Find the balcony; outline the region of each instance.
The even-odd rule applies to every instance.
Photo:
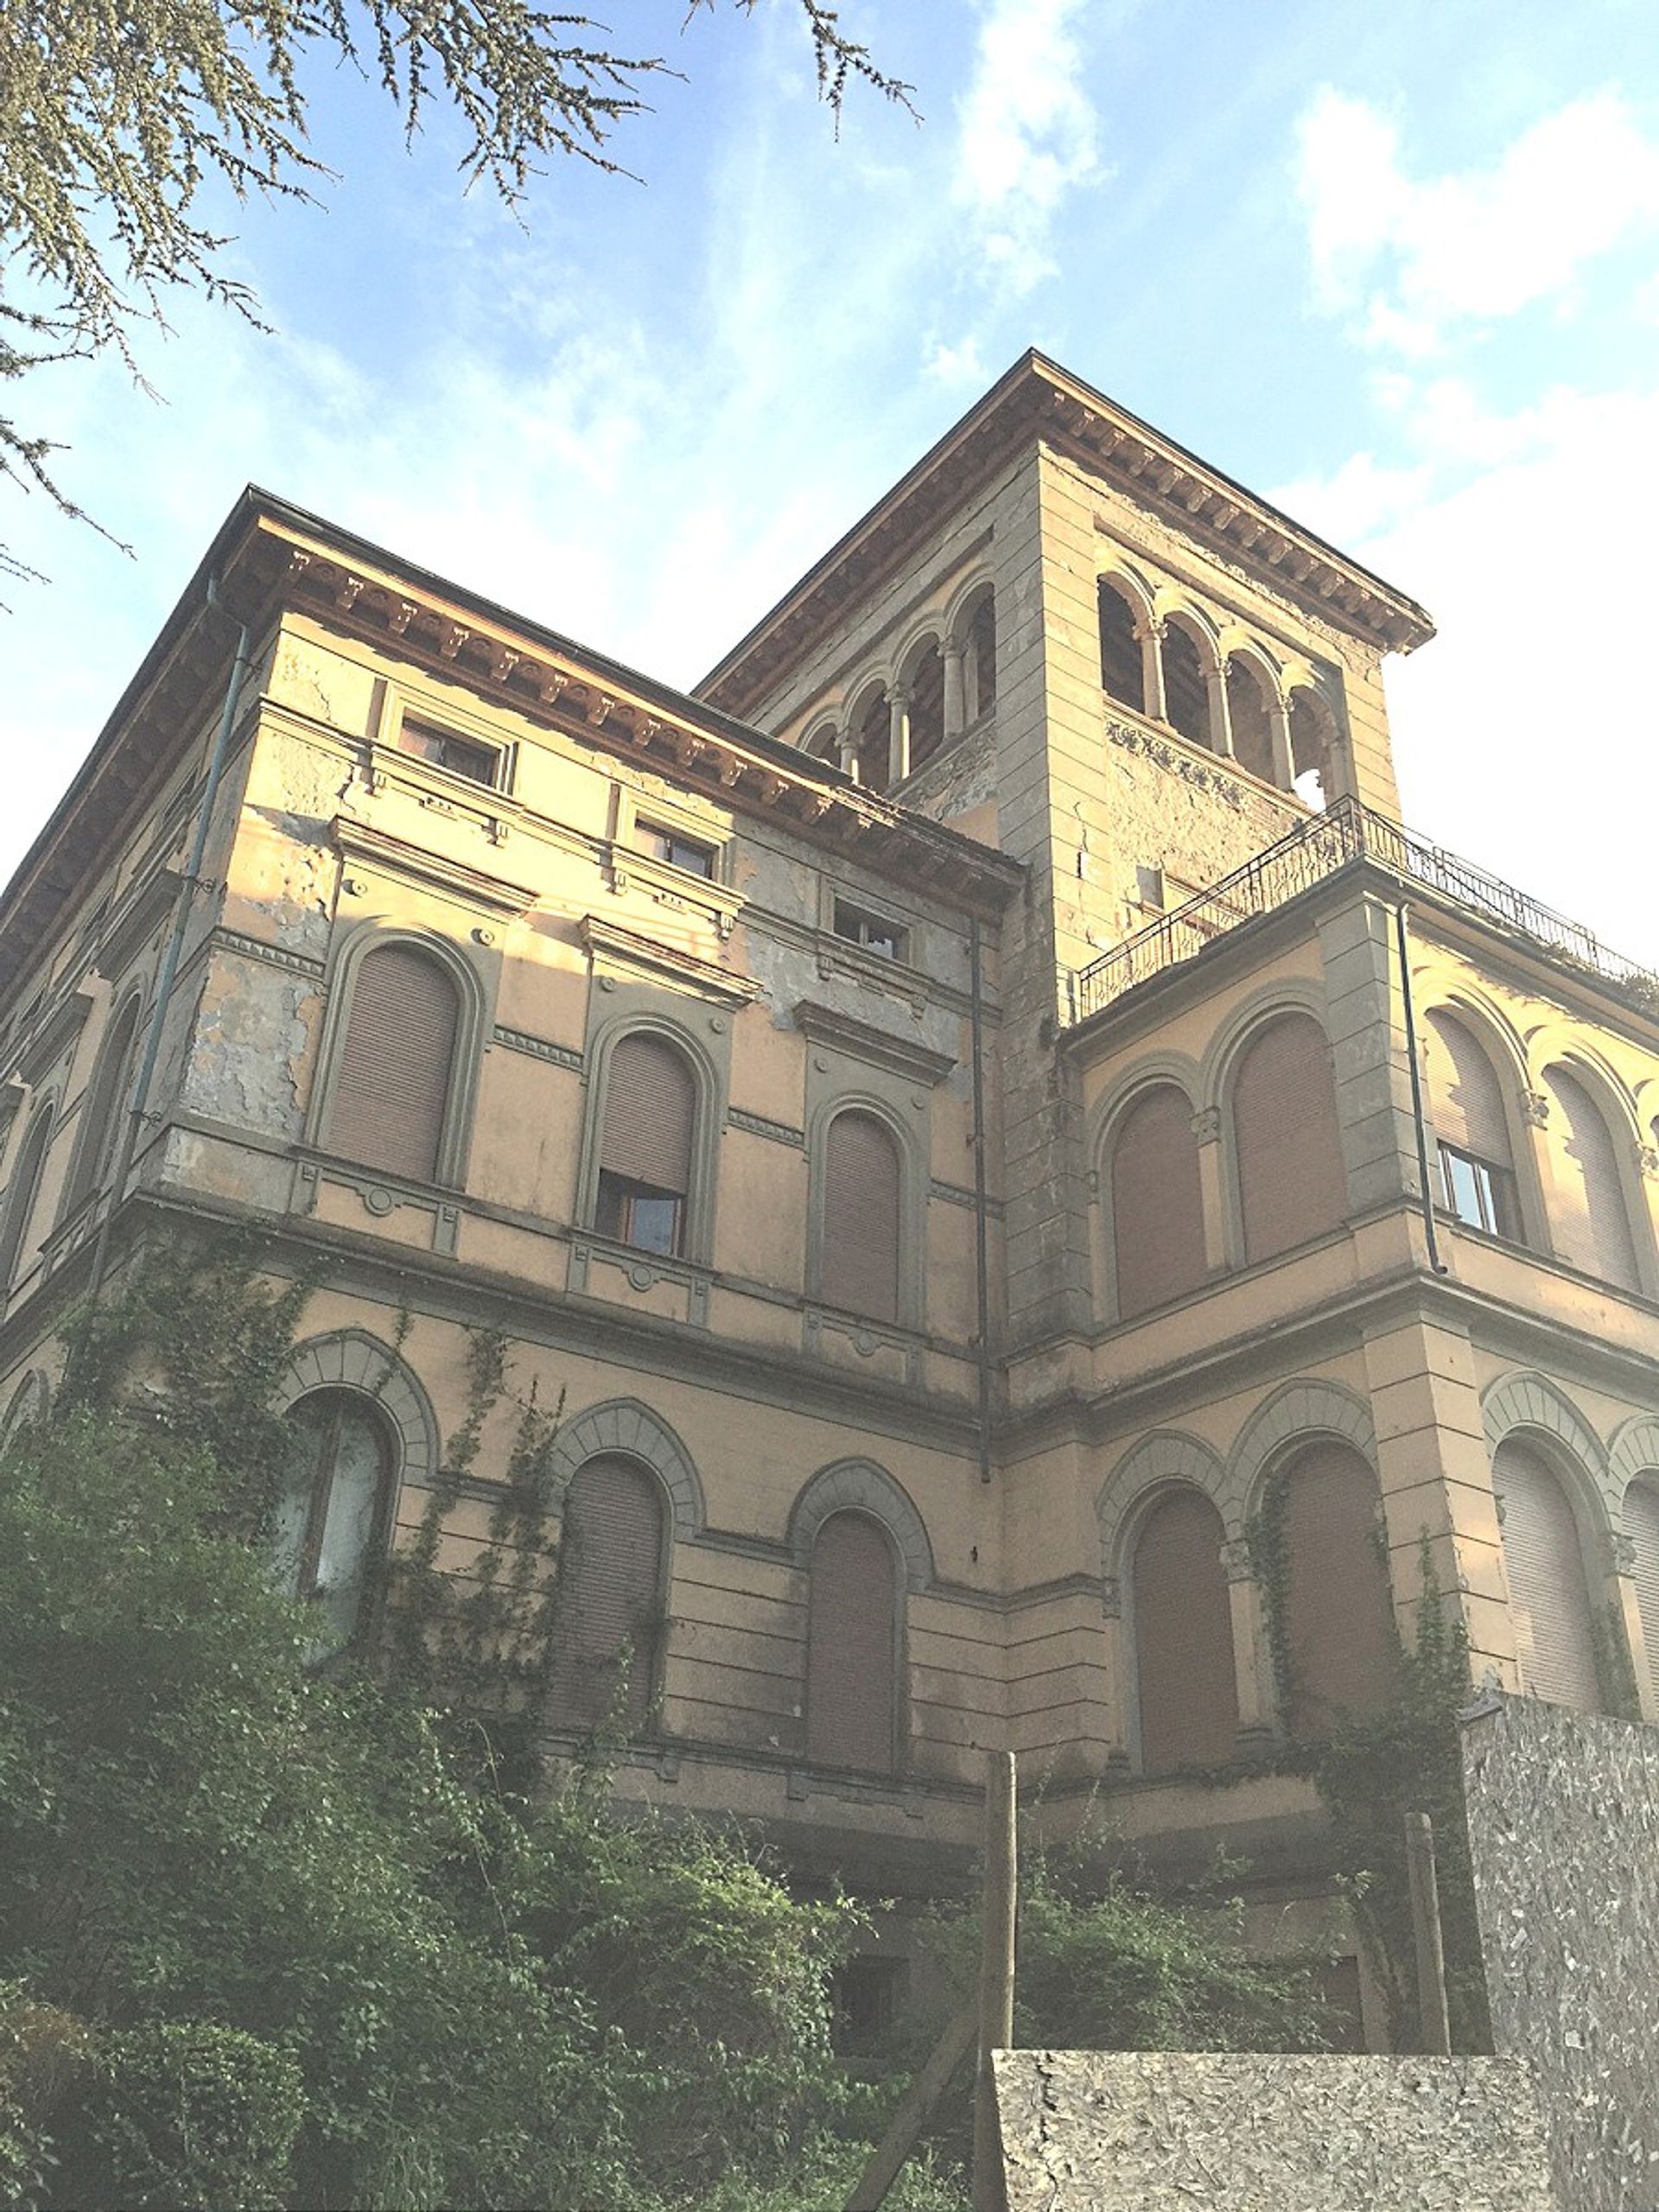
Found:
[[[1545,955],[1594,976],[1652,1014],[1659,1014],[1659,975],[1605,948],[1591,931],[1480,868],[1351,799],[1339,799],[1187,902],[1067,977],[1071,1022],[1082,1023],[1149,978],[1194,959],[1218,938],[1282,906],[1346,868],[1364,861],[1509,934],[1520,936]]]

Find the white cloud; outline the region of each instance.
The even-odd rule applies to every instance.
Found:
[[[1567,294],[1586,265],[1636,234],[1659,226],[1659,142],[1645,137],[1627,103],[1610,92],[1573,101],[1526,130],[1486,168],[1417,181],[1404,168],[1398,129],[1372,105],[1326,86],[1317,94],[1299,124],[1295,175],[1306,219],[1316,300],[1326,312],[1351,316],[1366,343],[1411,357],[1425,356],[1457,327],[1488,324]]]
[[[971,334],[955,345],[934,339],[924,347],[923,374],[947,387],[978,390],[989,381],[977,337]]]
[[[1097,115],[1084,88],[1084,71],[1076,31],[1085,12],[1082,0],[990,0],[981,18],[973,75],[957,106],[959,126],[953,200],[970,212],[982,250],[1017,292],[1026,292],[1054,270],[1047,243],[1050,227],[1067,193],[1098,176]]]

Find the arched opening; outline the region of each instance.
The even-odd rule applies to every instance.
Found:
[[[1289,728],[1294,794],[1313,810],[1324,810],[1332,790],[1332,728],[1328,711],[1313,690],[1302,684],[1290,692]]]
[[[856,726],[853,767],[855,779],[862,785],[877,793],[885,791],[889,782],[891,744],[891,709],[885,689],[874,693],[866,704]]]
[[[1236,654],[1228,660],[1226,677],[1227,698],[1235,756],[1240,766],[1264,781],[1276,784],[1268,691],[1263,674],[1248,657]]]
[[[1641,1288],[1634,1239],[1614,1142],[1604,1115],[1586,1085],[1565,1066],[1547,1069],[1544,1079],[1562,1140],[1563,1171],[1556,1177],[1556,1214],[1552,1224],[1558,1247],[1570,1263],[1613,1285],[1632,1291]]]
[[[1207,1273],[1198,1143],[1192,1131],[1191,1103],[1177,1084],[1163,1083],[1150,1087],[1134,1101],[1118,1124],[1111,1148],[1110,1189],[1118,1315],[1126,1319],[1201,1286]]]
[[[1198,648],[1189,631],[1178,620],[1171,619],[1165,621],[1162,647],[1162,659],[1166,721],[1176,731],[1194,744],[1210,749],[1212,744],[1207,683]]]
[[[930,639],[912,661],[908,673],[909,770],[913,774],[940,750],[944,739],[944,666],[937,642]]]
[[[894,1548],[886,1529],[871,1516],[855,1510],[830,1514],[817,1532],[810,1567],[805,1701],[806,1753],[812,1764],[890,1773],[897,1770],[900,1739],[899,1686],[902,1592]]]
[[[1641,1472],[1629,1485],[1624,1501],[1624,1529],[1634,1551],[1634,1573],[1646,1659],[1656,1699],[1659,1699],[1659,1468]]]
[[[63,1211],[67,1215],[102,1185],[112,1169],[120,1139],[122,1110],[130,1092],[135,1071],[140,1001],[134,995],[121,1007],[100,1049],[96,1070],[83,1110],[83,1121],[71,1183],[65,1198]]]
[[[290,1456],[276,1510],[271,1551],[278,1585],[313,1605],[317,1625],[314,1655],[323,1657],[345,1649],[367,1624],[372,1573],[385,1550],[390,1529],[393,1460],[384,1421],[371,1402],[350,1390],[315,1391],[297,1401],[285,1417],[291,1437]]]
[[[1239,1204],[1246,1262],[1252,1262],[1289,1250],[1339,1225],[1345,1217],[1347,1198],[1330,1052],[1325,1033],[1311,1016],[1297,1012],[1274,1018],[1255,1034],[1240,1058],[1232,1090],[1232,1116]]]
[[[1325,1734],[1344,1713],[1371,1711],[1388,1699],[1394,1688],[1398,1648],[1380,1519],[1380,1498],[1372,1469],[1351,1446],[1329,1439],[1305,1447],[1278,1478],[1285,1572],[1277,1601],[1282,1610],[1281,1666],[1288,1676],[1279,1682],[1285,1726],[1293,1738],[1309,1738]]]
[[[1460,1223],[1513,1241],[1522,1240],[1522,1224],[1508,1123],[1497,1076],[1479,1042],[1456,1017],[1435,1008],[1427,1014],[1427,1071],[1431,1116],[1437,1143],[1440,1201]]]
[[[667,1523],[664,1495],[655,1476],[632,1459],[604,1454],[585,1462],[570,1482],[562,1515],[549,1688],[549,1714],[555,1726],[588,1732],[603,1727],[632,1736],[644,1731],[655,1700],[664,1621]]]
[[[360,957],[351,977],[349,1013],[339,1052],[329,1114],[329,1139],[334,1150],[344,1157],[396,1176],[429,1184],[437,1179],[453,1086],[461,1003],[456,984],[442,961],[414,944],[395,942],[376,946]]]
[[[997,696],[997,629],[994,593],[988,589],[974,607],[966,632],[964,658],[964,713],[969,726],[995,708]]]
[[[1109,697],[1141,715],[1147,712],[1142,649],[1136,635],[1136,613],[1128,599],[1108,576],[1101,577],[1097,588],[1102,687]]]
[[[879,1320],[896,1321],[899,1316],[901,1164],[898,1144],[887,1125],[873,1114],[853,1109],[835,1115],[825,1137],[819,1294],[825,1303]]]
[[[14,1287],[22,1264],[35,1248],[29,1233],[39,1196],[54,1122],[53,1109],[48,1106],[39,1111],[25,1133],[10,1185],[0,1234],[0,1303]]]
[[[1141,1770],[1152,1776],[1185,1766],[1217,1764],[1233,1756],[1238,1717],[1230,1599],[1220,1560],[1225,1530],[1214,1504],[1196,1488],[1185,1485],[1167,1491],[1147,1511],[1135,1546],[1131,1578]]]
[[[1561,1483],[1540,1453],[1516,1439],[1504,1439],[1493,1455],[1493,1486],[1497,1499],[1522,1687],[1542,1700],[1589,1712],[1599,1711],[1601,1701],[1592,1611],[1575,1515]]]
[[[668,1040],[648,1032],[624,1035],[613,1047],[607,1065],[594,1224],[599,1234],[641,1250],[671,1257],[686,1249],[696,1105],[696,1081],[686,1056]]]

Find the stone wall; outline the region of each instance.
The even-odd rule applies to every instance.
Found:
[[[1470,1721],[1464,1734],[1465,1787],[1477,1901],[1496,2049],[1532,2062],[1550,2128],[1557,2192],[1564,2212],[1649,2212],[1659,2204],[1659,1732],[1624,1722],[1506,1696]]]
[[[1502,2059],[1410,2059],[1029,2050],[997,2053],[995,2063],[1009,2212],[1553,2212],[1543,2130],[1525,2063]]]

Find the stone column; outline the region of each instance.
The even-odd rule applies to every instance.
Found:
[[[1227,1581],[1232,1632],[1238,1720],[1237,1744],[1242,1755],[1258,1751],[1274,1732],[1271,1688],[1264,1679],[1266,1643],[1262,1592],[1254,1573],[1248,1544],[1241,1538],[1223,1544],[1220,1564]]]
[[[1101,1588],[1101,1606],[1109,1677],[1113,1733],[1106,1743],[1103,1768],[1108,1777],[1121,1777],[1128,1773],[1131,1764],[1128,1687],[1131,1679],[1123,1612],[1121,1580],[1116,1575],[1104,1578]]]
[[[1230,759],[1235,756],[1226,683],[1226,663],[1221,660],[1205,671],[1211,745],[1213,750],[1222,757]]]
[[[904,689],[895,688],[889,694],[890,726],[888,789],[892,789],[906,779],[910,770],[910,738],[909,694]]]
[[[856,743],[853,734],[849,729],[843,729],[838,734],[836,742],[840,767],[857,782],[859,779]]]
[[[1529,1243],[1576,1266],[1576,1258],[1558,1242],[1555,1227],[1563,1217],[1557,1201],[1556,1168],[1548,1127],[1550,1101],[1547,1094],[1522,1089],[1519,1095],[1520,1110],[1532,1168],[1531,1190],[1522,1192],[1522,1209]],[[1535,1219],[1528,1200],[1539,1210]]]
[[[1198,1163],[1206,1268],[1211,1275],[1226,1272],[1229,1261],[1229,1241],[1224,1182],[1222,1171],[1221,1116],[1218,1108],[1204,1109],[1192,1116],[1191,1128],[1198,1148]]]
[[[1271,752],[1274,780],[1286,791],[1294,790],[1295,778],[1288,707],[1282,699],[1276,696],[1268,703],[1268,717]]]
[[[1624,1649],[1633,1671],[1639,1716],[1646,1723],[1659,1722],[1659,1690],[1656,1689],[1651,1656],[1648,1650],[1639,1604],[1635,1542],[1630,1536],[1620,1534],[1609,1538],[1605,1579],[1609,1612],[1623,1631]]]
[[[944,740],[947,744],[962,734],[970,720],[966,709],[964,686],[965,647],[960,640],[946,644],[941,648],[944,671]]]
[[[1161,649],[1164,630],[1163,622],[1154,618],[1137,626],[1135,633],[1141,650],[1144,711],[1149,719],[1165,721],[1167,716]]]

